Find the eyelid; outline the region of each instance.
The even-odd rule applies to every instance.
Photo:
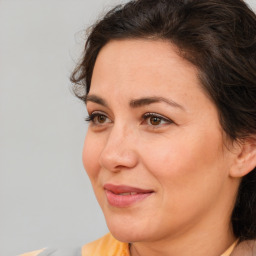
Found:
[[[108,123],[112,122],[111,121],[111,120],[106,113],[105,113],[101,111],[93,111],[92,113],[88,113],[88,115],[85,119],[85,121],[96,125],[102,125]],[[103,116],[110,120],[110,122],[105,122],[101,124],[102,123],[96,123],[94,120],[95,116],[96,117],[99,116]]]
[[[155,117],[160,118],[163,122],[164,120],[165,124],[170,124],[175,123],[174,121],[168,118],[157,113],[151,112],[147,112],[149,113],[146,113],[142,116],[143,120],[144,121],[145,121],[149,118],[151,117]],[[150,125],[155,128],[162,126],[164,124],[161,124],[157,125]]]

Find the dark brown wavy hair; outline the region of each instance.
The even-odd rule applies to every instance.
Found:
[[[118,6],[110,11],[106,15],[90,28],[82,60],[71,76],[76,94],[83,101],[90,89],[92,74],[97,56],[102,47],[111,40],[144,38],[159,39],[167,40],[178,47],[180,55],[197,67],[200,81],[203,88],[218,108],[220,123],[226,135],[232,140],[242,140],[256,134],[256,14],[241,0],[137,0]],[[243,240],[256,239],[256,167],[250,173],[243,178],[239,188],[236,202],[231,219],[235,236]]]

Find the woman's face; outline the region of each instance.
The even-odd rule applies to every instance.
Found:
[[[166,41],[136,40],[122,40],[109,42],[100,52],[95,65],[89,94],[87,100],[87,107],[91,120],[84,144],[83,159],[85,168],[89,176],[98,201],[104,213],[109,229],[116,238],[122,241],[132,242],[141,241],[154,241],[171,237],[176,237],[199,229],[208,230],[215,229],[219,226],[228,226],[237,187],[237,183],[233,182],[229,175],[229,171],[233,161],[233,154],[224,145],[223,133],[218,118],[217,109],[201,88],[196,69],[193,65],[177,55],[175,47]]]

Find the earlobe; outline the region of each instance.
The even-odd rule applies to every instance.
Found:
[[[230,176],[236,178],[241,178],[246,175],[253,170],[256,166],[256,136],[252,136],[243,140],[244,141],[239,144],[239,149],[236,154],[234,164],[230,170]]]

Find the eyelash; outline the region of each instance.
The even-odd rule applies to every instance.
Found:
[[[148,112],[150,113],[145,113],[142,117],[144,121],[147,121],[147,119],[150,120],[150,118],[158,118],[160,121],[161,122],[163,121],[168,124],[175,123],[172,120],[162,116],[163,115],[156,114],[158,113],[154,113]],[[155,128],[157,128],[158,125],[151,125],[153,124],[149,125]]]
[[[142,116],[143,122],[144,122],[151,119],[149,118],[157,118],[161,121],[160,122],[164,121],[166,125],[167,124],[170,124],[175,123],[172,120],[162,116],[156,113],[148,112],[150,113],[146,113]],[[105,119],[109,119],[106,115],[100,112],[93,112],[93,113],[88,115],[88,116],[85,120],[86,122],[93,123],[95,125],[101,125],[105,124],[105,122],[101,124],[96,122],[95,119],[96,117],[100,117],[101,116],[107,118]],[[148,124],[148,125],[154,127],[152,128],[157,128],[159,126],[164,125],[162,124],[153,125]]]
[[[94,119],[97,117],[101,116],[104,117],[108,118],[107,115],[104,114],[100,112],[93,112],[93,113],[88,115],[85,120],[87,122],[92,123],[97,125]]]

